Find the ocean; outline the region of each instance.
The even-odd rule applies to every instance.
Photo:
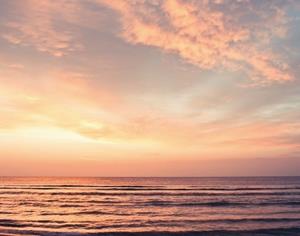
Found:
[[[234,235],[300,235],[300,177],[244,177],[188,178],[86,178],[0,177],[0,235],[48,235],[52,236],[69,235]]]

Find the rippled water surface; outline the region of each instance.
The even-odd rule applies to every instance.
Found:
[[[0,235],[91,235],[111,233],[130,234],[155,235],[164,232],[168,235],[176,233],[194,235],[228,235],[300,235],[300,177],[252,178],[10,178],[0,178]]]

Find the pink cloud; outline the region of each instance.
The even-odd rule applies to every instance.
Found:
[[[164,51],[176,54],[186,61],[202,69],[219,69],[224,68],[231,71],[242,71],[252,80],[264,82],[267,81],[289,81],[295,79],[290,71],[289,65],[285,62],[282,56],[273,52],[270,46],[271,39],[285,37],[287,29],[285,25],[286,21],[284,9],[272,5],[268,14],[258,8],[250,2],[243,3],[244,10],[236,11],[233,15],[215,6],[223,2],[195,1],[185,1],[175,0],[147,2],[119,1],[110,1],[100,0],[100,2],[105,4],[118,12],[121,16],[121,21],[124,28],[120,36],[130,43],[157,47]],[[256,22],[251,22],[241,23],[239,22],[247,12],[251,13],[252,17],[260,19]],[[233,2],[230,7],[237,8]]]

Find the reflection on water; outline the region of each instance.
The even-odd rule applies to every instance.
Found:
[[[143,236],[148,232],[161,232],[194,234],[192,232],[206,232],[205,235],[223,235],[227,234],[244,235],[246,231],[251,235],[262,233],[269,233],[263,235],[300,235],[300,178],[296,177],[274,178],[119,178],[9,178],[0,178],[0,235],[74,235],[115,232],[136,232],[143,232]]]

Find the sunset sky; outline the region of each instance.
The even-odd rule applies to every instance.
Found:
[[[136,176],[196,176],[229,175],[296,175],[300,173],[300,4],[298,0],[275,0],[269,1],[251,0],[97,0],[0,0],[0,175]]]

